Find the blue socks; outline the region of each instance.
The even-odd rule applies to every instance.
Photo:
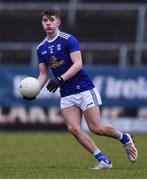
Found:
[[[108,164],[109,164],[109,161],[107,157],[101,152],[100,152],[94,156],[96,157],[95,158],[99,161],[103,161]]]
[[[97,148],[93,154],[98,161],[103,161],[108,164],[110,163],[109,159]],[[127,135],[120,132],[120,137],[119,138],[120,142],[124,144],[128,142],[129,141],[129,137]]]
[[[129,137],[125,134],[121,134],[120,139],[119,137],[120,142],[122,142],[124,144],[129,141]]]

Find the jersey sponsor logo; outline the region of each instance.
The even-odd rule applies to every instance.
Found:
[[[64,63],[65,65],[65,61],[63,60],[58,60],[55,56],[51,56],[50,59],[50,67],[54,69],[59,68],[59,66],[63,65]]]

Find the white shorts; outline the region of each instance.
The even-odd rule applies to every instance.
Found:
[[[102,104],[101,96],[100,95],[96,88],[93,88],[93,89],[82,92],[75,94],[64,97],[62,97],[60,101],[60,105],[61,109],[63,109],[74,105],[78,106],[82,111],[88,110],[87,109],[92,107],[94,106],[98,106]]]

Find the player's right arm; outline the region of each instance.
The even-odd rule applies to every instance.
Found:
[[[48,79],[48,64],[44,63],[40,63],[39,66],[39,75],[38,79],[41,85],[41,90],[47,81]]]

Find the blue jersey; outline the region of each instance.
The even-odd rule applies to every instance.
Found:
[[[39,63],[47,63],[51,69],[55,77],[56,77],[60,76],[66,72],[73,64],[70,57],[70,53],[80,50],[79,43],[77,39],[72,35],[67,33],[61,32],[59,32],[57,36],[53,39],[49,41],[47,37],[38,45],[37,49],[37,53],[39,61]],[[86,72],[84,66],[76,75],[64,82],[62,86],[60,87],[60,91],[61,97],[63,97],[74,94],[84,91],[94,88],[94,85]]]

